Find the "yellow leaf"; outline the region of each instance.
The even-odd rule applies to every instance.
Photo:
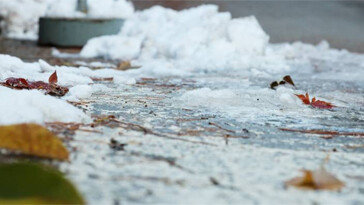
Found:
[[[123,61],[119,63],[117,67],[117,70],[126,70],[130,68],[131,66],[131,65],[130,61]]]
[[[120,62],[117,66],[116,70],[124,70],[122,71],[126,70],[131,69],[136,69],[142,67],[140,66],[132,66],[130,62],[131,61],[124,61]]]
[[[320,189],[333,190],[340,190],[341,188],[345,186],[345,184],[335,177],[335,176],[328,172],[322,167],[322,168],[313,171],[309,170],[303,170],[303,176],[299,177],[296,177],[286,182],[285,183],[286,186],[293,186],[298,188],[307,189],[322,190]]]
[[[17,125],[0,126],[0,148],[3,148],[14,151],[18,151],[24,154],[27,154],[35,156],[49,158],[63,160],[68,160],[69,154],[68,150],[64,146],[60,139],[52,133],[47,129],[42,126],[35,124],[15,124]]]

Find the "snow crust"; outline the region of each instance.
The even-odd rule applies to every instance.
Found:
[[[0,0],[0,14],[4,19],[0,26],[2,31],[7,37],[25,39],[37,39],[38,27],[38,19],[43,16],[60,17],[67,17],[72,18],[76,17],[91,18],[127,18],[134,13],[134,9],[133,4],[125,0],[88,0],[88,13],[86,14],[76,11],[77,0]]]
[[[37,90],[14,90],[1,86],[0,87],[0,124],[29,123],[39,123],[59,121],[66,122],[87,122],[91,119],[84,113],[80,110],[68,103],[60,99],[50,96],[45,95]]]
[[[132,3],[128,1],[124,0],[87,0],[88,8],[87,14],[80,12],[76,11],[77,0],[57,0],[50,3],[46,12],[46,16],[57,17],[76,17],[99,18],[127,18],[131,16],[134,12],[134,8]]]
[[[212,89],[207,87],[184,92],[179,99],[183,106],[186,106],[194,108],[206,108],[209,110],[229,118],[235,119],[241,122],[254,122],[263,125],[269,122],[276,125],[281,125],[290,120],[290,117],[295,117],[297,120],[309,118],[315,115],[315,111],[303,104],[295,95],[295,93],[304,93],[304,91],[299,90],[295,90],[288,86],[280,86],[276,91],[265,87],[265,88],[254,86],[245,85],[237,87],[222,89]]]

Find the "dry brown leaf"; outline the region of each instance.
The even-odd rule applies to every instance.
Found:
[[[68,160],[69,154],[68,150],[64,147],[62,141],[56,136],[47,129],[42,126],[35,124],[15,124],[17,125],[0,126],[0,148],[3,148],[14,151],[18,151],[24,154],[27,154],[35,156],[49,158],[63,160]]]
[[[130,61],[123,61],[119,63],[117,67],[117,70],[126,70],[130,68],[131,66],[131,65]]]
[[[124,61],[120,62],[117,66],[116,70],[121,70],[136,69],[142,67],[140,66],[132,66],[130,61]]]
[[[279,81],[274,81],[270,84],[270,88],[274,90],[275,90],[276,87],[280,85],[283,85],[287,83],[293,86],[295,86],[295,85],[291,77],[289,76],[291,75],[287,75],[283,77],[283,80],[282,80],[278,82]]]
[[[286,187],[287,186],[292,186],[303,189],[308,189],[319,190],[323,189],[327,190],[331,190],[335,191],[339,190],[345,186],[345,184],[330,173],[326,171],[322,166],[320,169],[312,171],[310,170],[302,170],[303,174],[303,176],[297,177],[294,178],[285,182]]]
[[[58,79],[56,71],[49,77],[48,82],[51,84],[56,84],[58,81]]]
[[[289,76],[291,75],[287,75],[283,77],[283,80],[288,83],[294,86],[295,86],[295,85],[291,77]]]

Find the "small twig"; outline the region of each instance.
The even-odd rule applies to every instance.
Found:
[[[237,133],[235,131],[225,128],[218,124],[213,122],[209,122],[209,125],[212,125],[218,128],[228,132],[235,133]]]
[[[310,134],[328,135],[333,135],[350,136],[355,136],[364,137],[364,133],[358,132],[340,132],[334,131],[316,130],[300,130],[296,129],[282,128],[278,128],[283,131],[296,132]]]

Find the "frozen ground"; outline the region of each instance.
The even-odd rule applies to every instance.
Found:
[[[35,121],[42,124],[51,121],[84,121],[89,116],[114,115],[120,124],[81,129],[73,135],[67,132],[61,133],[71,152],[71,163],[61,163],[60,167],[77,186],[90,204],[137,204],[144,203],[167,204],[242,204],[364,204],[364,157],[363,153],[364,111],[364,55],[332,49],[324,42],[316,46],[299,43],[275,45],[269,43],[269,37],[262,29],[254,17],[234,19],[227,13],[218,13],[215,6],[207,6],[180,12],[176,12],[158,7],[135,14],[127,23],[119,35],[102,37],[91,40],[79,54],[65,54],[64,50],[50,52],[49,48],[40,48],[31,44],[2,40],[1,52],[22,57],[31,64],[10,56],[0,55],[0,81],[10,77],[24,77],[33,80],[45,80],[56,69],[59,76],[59,85],[70,86],[70,93],[59,99],[47,95],[38,107],[26,102],[17,107],[14,102],[34,99],[29,93],[41,96],[39,91],[16,91],[2,88],[1,100],[10,101],[4,105],[20,109],[3,109],[10,117],[30,105],[38,114],[35,119],[16,117],[13,122]],[[347,184],[341,192],[317,191],[303,191],[284,187],[284,181],[300,174],[299,169],[317,169],[328,155],[329,161],[324,166]],[[321,100],[329,101],[338,107],[330,110],[316,109],[303,104],[295,95],[306,93]],[[275,91],[269,88],[270,82],[282,79],[286,75],[291,75],[297,87],[280,85]],[[337,131],[342,134],[311,134],[285,131],[281,128],[311,130]],[[131,60],[132,65],[141,65],[139,69],[120,71],[114,70],[120,60]],[[71,109],[65,108],[65,99],[70,101],[80,109],[67,113],[68,119],[58,114]],[[109,142],[112,138],[125,145],[124,149],[112,149]],[[77,115],[82,109],[87,117]],[[190,16],[202,19],[198,23]],[[53,113],[53,105],[57,105],[57,112]],[[112,77],[112,81],[102,80]],[[27,96],[19,94],[27,92]]]
[[[311,90],[317,93],[322,93],[322,84],[330,88],[325,95],[328,99],[341,98],[347,106],[330,111],[323,111],[302,106],[289,108],[271,103],[270,97],[277,101],[276,91],[268,90],[264,93],[247,91],[244,85],[244,75],[218,74],[198,75],[187,78],[161,78],[153,80],[139,80],[137,84],[118,87],[108,84],[113,89],[106,93],[97,93],[87,100],[91,101],[87,112],[95,114],[113,114],[123,121],[133,123],[152,130],[156,134],[145,134],[141,131],[122,129],[100,128],[101,134],[78,132],[70,145],[77,148],[72,157],[72,163],[63,165],[69,176],[76,182],[92,204],[129,203],[227,204],[293,204],[363,204],[363,159],[363,138],[348,136],[337,136],[331,139],[323,139],[320,135],[294,133],[281,131],[277,128],[294,127],[304,129],[318,129],[363,132],[363,84],[332,80],[317,81],[309,76],[292,76],[303,90]],[[288,190],[283,187],[284,181],[299,174],[301,168],[314,169],[319,167],[328,154],[330,158],[327,168],[348,184],[341,192]],[[233,109],[223,96],[216,95],[205,100],[203,104],[212,105],[219,102],[226,104],[226,109],[195,105],[204,94],[197,95],[192,104],[185,101],[177,103],[176,99],[201,87],[209,87],[213,89],[225,89],[230,85],[240,92],[248,95],[243,102],[234,102],[234,106],[243,106],[251,113],[255,113],[253,119],[247,120],[251,115],[239,112],[239,108],[235,108],[235,115],[226,115],[225,111]],[[127,145],[124,151],[115,151],[109,148],[108,143],[112,137]],[[250,87],[255,86],[264,90],[271,78],[252,79]],[[214,184],[212,178],[218,180],[218,185]],[[346,93],[349,88],[351,94],[339,94]],[[249,105],[251,100],[256,105]],[[352,100],[346,101],[346,96]],[[226,138],[227,133],[232,137]]]
[[[197,73],[186,76],[174,76],[147,78],[138,77],[135,84],[119,84],[112,82],[94,82],[104,89],[95,90],[91,96],[81,99],[81,107],[85,110],[87,115],[114,115],[121,121],[134,124],[134,126],[121,128],[95,127],[100,133],[77,131],[74,136],[68,139],[68,145],[72,153],[71,162],[60,164],[62,168],[82,192],[90,204],[107,204],[126,203],[130,204],[149,203],[168,204],[173,203],[184,204],[188,203],[249,204],[313,204],[364,204],[363,187],[364,156],[363,151],[363,138],[359,136],[334,136],[330,139],[325,139],[320,135],[298,133],[282,131],[278,128],[319,129],[345,132],[354,131],[363,133],[363,100],[362,61],[359,55],[347,54],[347,59],[341,57],[341,61],[330,59],[309,59],[303,64],[298,64],[293,56],[290,66],[302,66],[302,72],[297,71],[290,73],[296,84],[297,91],[290,87],[282,87],[275,91],[268,88],[271,81],[280,79],[284,73],[270,76],[247,75],[246,71]],[[336,175],[347,184],[341,192],[317,191],[305,191],[283,188],[284,181],[300,174],[299,169],[314,169],[319,167],[328,154],[330,159],[326,166],[328,170]],[[301,104],[292,94],[306,91],[317,97],[332,102],[339,107],[332,110],[318,110]],[[111,138],[127,144],[124,151],[115,151],[108,146]],[[136,125],[152,130],[154,133],[145,132]],[[305,73],[304,68],[315,68],[314,72]],[[80,59],[62,59],[75,62]],[[49,74],[37,74],[40,78]]]

